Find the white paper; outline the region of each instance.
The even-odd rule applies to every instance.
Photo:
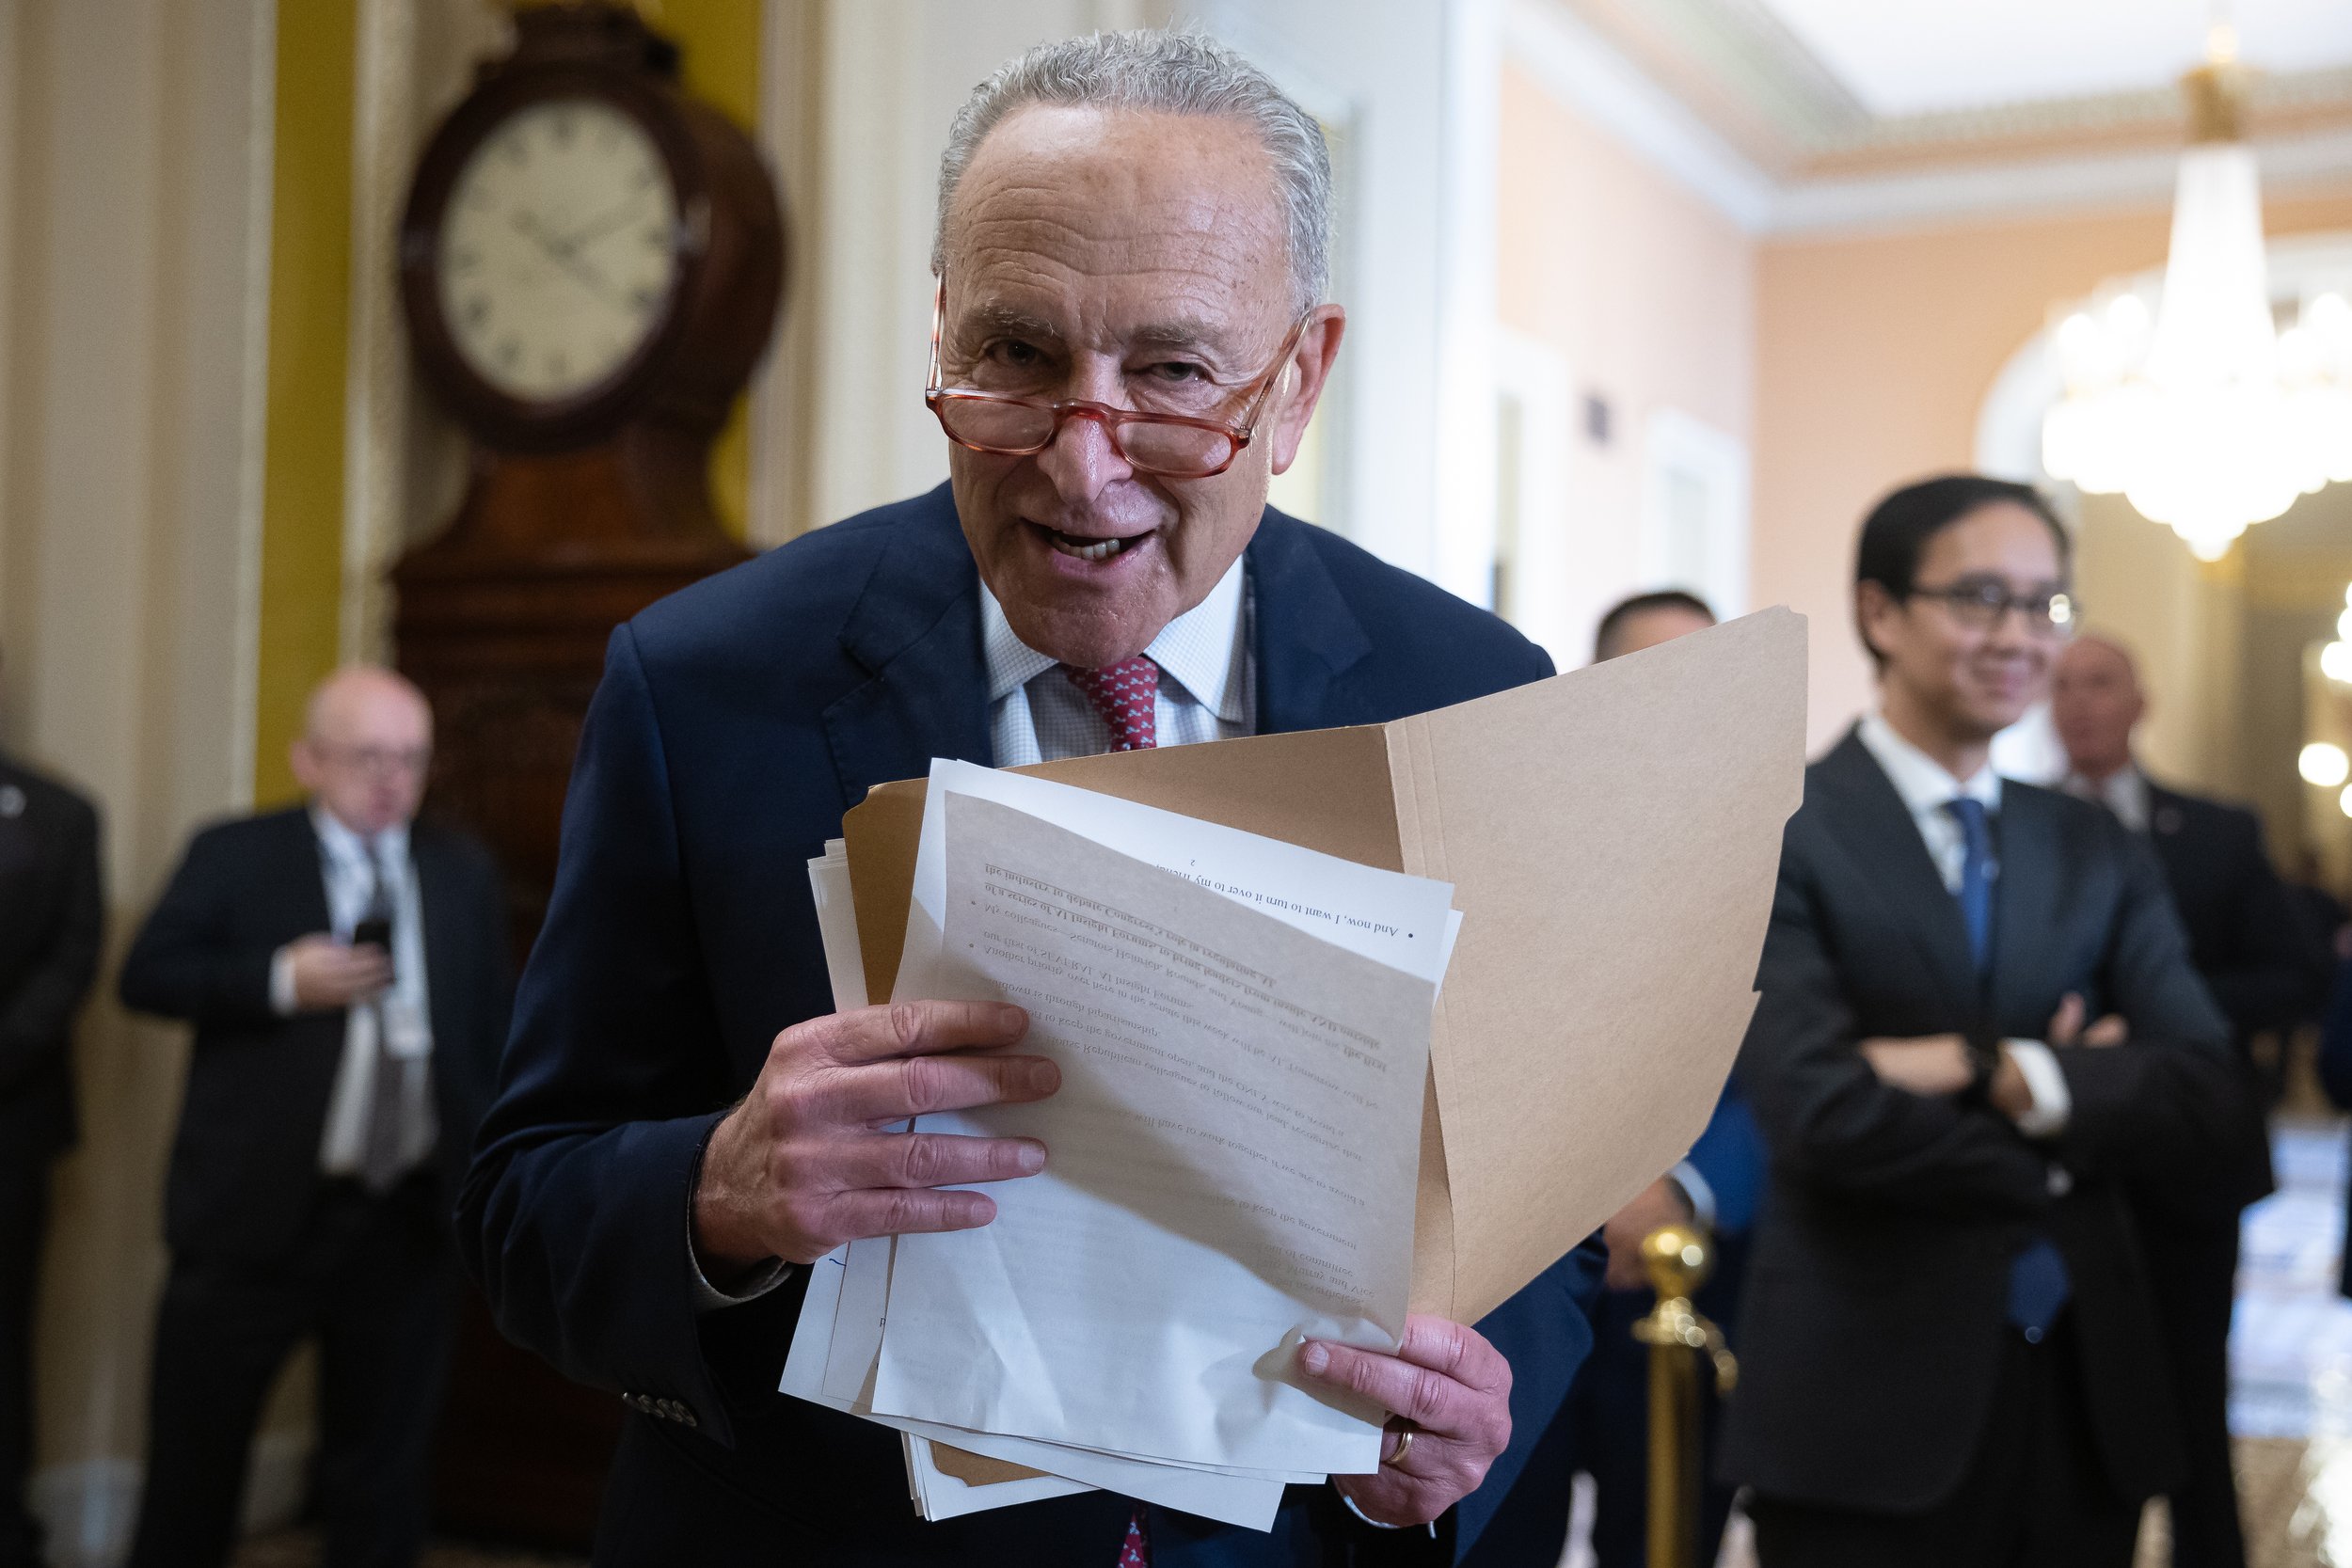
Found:
[[[1102,793],[950,759],[932,760],[914,879],[907,941],[893,995],[910,997],[909,966],[930,970],[939,952],[939,925],[945,906],[942,811],[948,791],[1012,807],[1162,869],[1389,966],[1440,983],[1459,924],[1447,885],[1384,870]]]
[[[806,1301],[780,1386],[784,1392],[894,1428],[909,1440],[911,1494],[924,1517],[934,1520],[1099,1488],[1261,1531],[1269,1528],[1284,1490],[1282,1481],[1224,1476],[1110,1455],[1088,1453],[1048,1445],[875,1415],[850,1402],[829,1398],[821,1387],[830,1335],[846,1274],[842,1248],[813,1265]],[[1045,1476],[974,1487],[938,1470],[928,1450],[934,1439],[989,1457],[1048,1472]]]
[[[914,895],[902,994],[1010,998],[1032,1010],[1031,1049],[1061,1062],[1065,1086],[1050,1101],[923,1118],[926,1131],[1043,1137],[1054,1153],[1045,1175],[993,1187],[999,1217],[981,1230],[899,1238],[888,1273],[888,1313],[872,1400],[879,1413],[1153,1458],[1284,1473],[1366,1472],[1378,1463],[1378,1412],[1340,1407],[1298,1379],[1291,1359],[1307,1336],[1393,1350],[1404,1314],[1431,999],[1443,958],[1451,889],[1037,781],[973,770],[998,797],[1041,791],[1122,807],[1117,833],[1144,853],[1110,852],[1051,820],[961,791],[936,763]],[[1186,876],[1252,889],[1246,899],[1206,891]]]
[[[835,1012],[850,1011],[868,1006],[860,939],[855,920],[853,893],[844,840],[829,840],[825,856],[808,862],[814,901]]]

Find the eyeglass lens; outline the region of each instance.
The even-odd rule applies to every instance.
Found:
[[[1146,418],[1103,421],[1126,461],[1136,467],[1165,474],[1204,474],[1221,467],[1232,455],[1234,443],[1229,436],[1197,426],[1164,422]],[[947,397],[938,400],[938,412],[949,436],[969,446],[999,452],[1027,452],[1042,449],[1057,436],[1057,411],[1048,406],[986,399]],[[1090,417],[1079,411],[1071,411],[1069,418]]]
[[[2071,597],[2063,593],[2016,596],[2000,583],[1961,583],[1942,590],[1926,591],[1944,600],[1960,619],[1975,627],[1992,626],[2012,609],[2019,610],[2029,626],[2038,632],[2069,629],[2074,612]]]

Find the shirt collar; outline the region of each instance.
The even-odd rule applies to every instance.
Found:
[[[2066,792],[2105,806],[2133,832],[2146,832],[2151,818],[2150,783],[2134,760],[2103,780],[2094,781],[2078,772],[2069,774],[2064,785]]]
[[[1896,731],[1880,714],[1872,713],[1860,721],[1859,736],[1915,816],[1939,810],[1958,796],[1979,800],[1989,813],[1999,813],[2002,783],[1988,761],[1967,781],[1958,781],[1940,764]]]
[[[355,864],[367,864],[369,861],[369,842],[341,821],[321,802],[314,800],[310,809],[310,816],[321,843],[329,854],[339,861]],[[376,837],[375,847],[396,864],[405,861],[408,851],[409,830],[406,823],[393,825]]]
[[[1238,557],[1201,603],[1171,620],[1143,652],[1195,700],[1229,724],[1244,720],[1246,650],[1244,642],[1245,560]],[[1059,662],[1020,641],[998,601],[983,581],[980,585],[983,649],[990,704],[996,703]]]

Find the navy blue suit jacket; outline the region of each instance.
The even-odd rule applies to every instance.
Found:
[[[775,1393],[802,1294],[789,1285],[750,1305],[697,1315],[689,1264],[689,1196],[706,1139],[754,1080],[777,1031],[833,1008],[805,867],[873,784],[924,774],[933,755],[992,762],[976,572],[946,486],[824,530],[662,601],[617,630],[579,746],[552,905],[523,980],[499,1099],[485,1125],[459,1218],[469,1260],[505,1333],[579,1381],[636,1398],[605,1501],[599,1563],[771,1564],[796,1549],[826,1563],[1064,1562],[1111,1568],[1130,1505],[1099,1493],[928,1525],[913,1515],[894,1433]],[[1269,732],[1384,721],[1546,676],[1549,659],[1502,623],[1322,531],[1268,509],[1250,545],[1260,728]],[[1514,1362],[1518,1444],[1440,1531],[1376,1532],[1344,1519],[1329,1488],[1294,1488],[1270,1536],[1153,1510],[1156,1567],[1433,1560],[1470,1544],[1559,1404],[1591,1338],[1584,1311],[1599,1282],[1597,1248],[1574,1252],[1482,1324]]]

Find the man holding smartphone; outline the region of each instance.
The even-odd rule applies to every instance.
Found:
[[[494,1080],[511,1000],[502,895],[488,852],[466,835],[416,820],[431,756],[431,711],[413,685],[384,670],[355,668],[333,674],[314,691],[291,763],[309,802],[199,832],[126,958],[119,987],[127,1006],[192,1022],[195,1044],[167,1189],[166,1231],[173,1260],[159,1311],[151,1386],[148,1474],[133,1562],[137,1568],[223,1563],[240,1513],[246,1455],[266,1390],[298,1342],[315,1334],[321,1345],[318,1489],[329,1568],[413,1563],[422,1544],[430,1438],[447,1360],[456,1281],[450,1243],[450,1208]]]

